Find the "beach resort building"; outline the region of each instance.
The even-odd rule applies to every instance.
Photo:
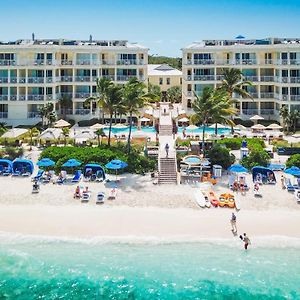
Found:
[[[170,87],[178,86],[181,87],[182,83],[182,72],[179,70],[172,67],[167,64],[161,64],[163,65],[155,64],[148,64],[148,83],[159,86],[162,92],[166,92]]]
[[[51,40],[35,39],[33,34],[32,40],[19,40],[12,42],[0,43],[0,121],[10,125],[29,124],[35,124],[40,120],[39,113],[39,108],[50,101],[54,104],[58,114],[62,113],[59,100],[65,97],[72,99],[72,105],[65,111],[68,117],[76,120],[89,119],[98,114],[96,104],[88,109],[83,105],[86,98],[96,93],[96,79],[100,77],[106,77],[117,83],[124,84],[132,77],[136,77],[147,84],[148,49],[138,44],[122,40],[102,41],[90,39],[85,41],[57,39]]]
[[[247,119],[256,114],[262,115],[265,119],[278,120],[279,116],[280,108],[285,105],[291,110],[296,109],[300,110],[300,39],[268,38],[260,40],[256,39],[250,40],[241,37],[241,39],[229,40],[205,40],[200,42],[196,42],[182,49],[183,60],[182,64],[183,74],[183,107],[189,110],[194,99],[194,93],[200,94],[206,86],[216,87],[221,84],[223,78],[222,73],[222,69],[227,68],[237,68],[241,70],[245,79],[253,82],[253,86],[245,87],[255,100],[241,98],[237,95],[233,95],[238,101],[237,106],[240,118]]]

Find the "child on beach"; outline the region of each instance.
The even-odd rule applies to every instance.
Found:
[[[245,232],[242,237],[242,235],[240,235],[240,239],[244,242],[244,249],[246,250],[248,249],[248,245],[252,243],[251,242],[249,238],[246,234]]]

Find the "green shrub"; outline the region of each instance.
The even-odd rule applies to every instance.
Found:
[[[264,166],[266,167],[270,162],[270,157],[268,153],[264,150],[259,150],[255,149],[257,150],[252,150],[249,155],[250,156],[244,157],[241,161],[241,163],[242,165],[250,170],[255,166]]]
[[[103,166],[113,159],[119,159],[128,163],[126,170],[131,173],[143,173],[155,170],[156,160],[141,155],[139,149],[133,148],[129,156],[126,151],[126,145],[120,144],[115,146],[107,147],[107,145],[103,145],[100,147],[74,147],[70,146],[62,147],[48,147],[41,153],[40,158],[48,157],[56,162],[55,171],[58,172],[62,169],[62,164],[66,162],[69,159],[73,158],[79,160],[84,165],[88,163],[98,163]]]
[[[216,144],[207,152],[207,156],[209,157],[211,164],[212,165],[220,165],[225,169],[226,169],[231,165],[234,163],[235,159],[234,155],[230,154],[230,153],[229,149],[217,144]]]
[[[15,147],[9,146],[2,149],[1,150],[0,154],[1,158],[6,158],[12,160],[23,156],[24,152],[23,148],[19,147]]]
[[[221,145],[225,145],[228,148],[232,150],[238,150],[241,148],[242,142],[243,140],[247,141],[247,145],[250,151],[253,150],[263,150],[264,147],[265,149],[265,144],[263,140],[262,139],[254,138],[223,138],[225,139],[218,140],[217,143]]]
[[[289,169],[289,167],[296,166],[300,168],[300,154],[295,154],[291,155],[288,159],[286,163],[286,165]]]
[[[178,138],[176,142],[178,146],[184,146],[189,147],[190,145],[190,139],[184,139],[186,140],[179,139]]]

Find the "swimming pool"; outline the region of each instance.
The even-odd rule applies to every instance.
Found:
[[[183,162],[188,163],[186,164],[191,164],[196,165],[194,164],[199,164],[201,163],[201,159],[199,157],[195,156],[188,156],[184,158],[183,157]]]

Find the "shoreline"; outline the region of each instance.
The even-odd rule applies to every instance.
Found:
[[[52,238],[82,239],[91,240],[95,239],[123,241],[121,240],[170,241],[225,240],[233,240],[239,236],[232,235],[230,221],[232,210],[199,210],[179,208],[172,209],[152,207],[142,208],[138,207],[134,208],[122,206],[114,207],[100,207],[98,208],[67,205],[63,206],[37,205],[0,205],[0,233],[5,235],[40,236]],[[243,210],[237,213],[237,221],[238,235],[245,232],[249,235],[250,239],[261,239],[275,237],[290,239],[300,239],[300,215],[298,211],[270,209],[266,211]]]

